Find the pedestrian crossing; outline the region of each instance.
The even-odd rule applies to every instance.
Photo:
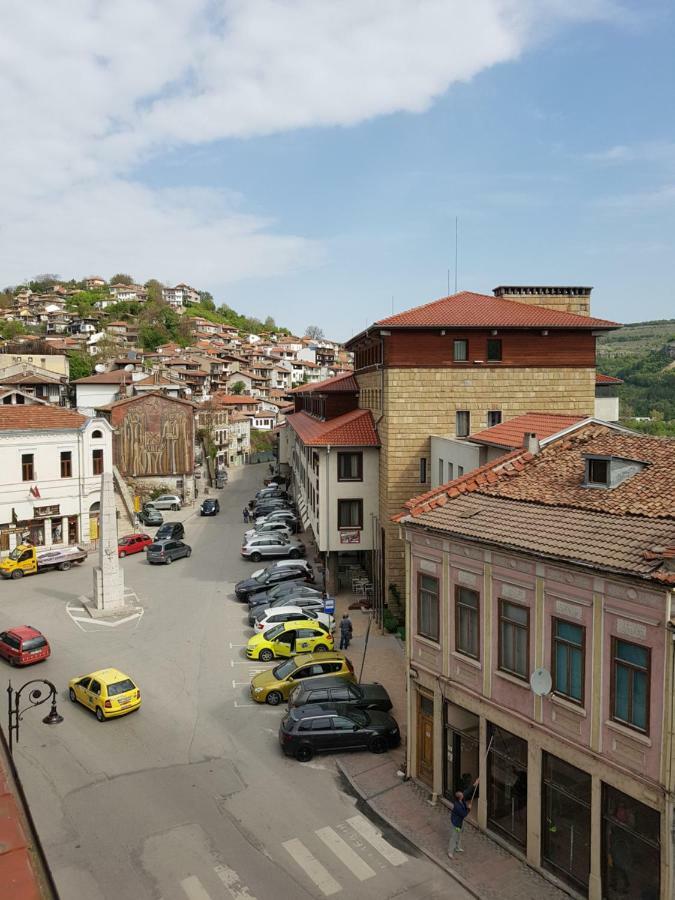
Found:
[[[295,836],[281,843],[282,856],[293,866],[301,870],[308,881],[308,891],[315,896],[330,897],[341,893],[354,894],[354,879],[358,882],[367,882],[388,867],[398,867],[409,861],[406,855],[386,841],[379,829],[363,816],[356,815],[333,827],[323,826],[306,836],[304,842]],[[237,872],[223,864],[218,864],[211,871],[202,873],[202,879],[192,873],[180,881],[180,900],[256,900],[255,896],[243,882]],[[218,889],[214,891],[213,884],[218,884]],[[276,859],[284,865],[284,859]]]

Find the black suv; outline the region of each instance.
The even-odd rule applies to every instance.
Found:
[[[158,530],[154,538],[155,542],[169,539],[182,540],[185,535],[185,530],[183,524],[179,522],[165,522]]]
[[[306,568],[301,562],[297,567],[290,565],[270,567],[261,571],[259,575],[238,582],[235,586],[235,595],[238,600],[245,602],[253,595],[262,592],[279,583],[287,581],[312,581],[314,577],[312,572]]]
[[[302,762],[308,762],[316,752],[334,750],[367,749],[375,753],[382,753],[400,743],[400,732],[395,719],[385,712],[357,710],[343,705],[333,706],[321,704],[313,704],[291,709],[281,722],[278,739],[285,755],[292,756]]]
[[[291,692],[288,702],[289,709],[293,707],[300,707],[310,704],[329,704],[332,708],[336,708],[335,704],[341,704],[346,708],[376,710],[383,712],[389,712],[392,708],[392,702],[385,688],[378,683],[368,684],[351,684],[340,680],[327,678],[315,679],[310,678],[299,683]]]
[[[220,511],[220,507],[218,499],[212,498],[203,499],[200,509],[200,516],[208,516],[217,515]]]

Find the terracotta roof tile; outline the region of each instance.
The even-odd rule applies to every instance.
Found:
[[[470,441],[487,444],[508,449],[514,449],[523,446],[525,433],[534,433],[539,440],[549,437],[578,422],[583,421],[586,417],[578,415],[562,415],[533,412],[511,418],[499,424],[477,432],[470,436]]]
[[[86,422],[88,418],[73,410],[58,407],[29,404],[31,405],[0,405],[0,430],[28,430],[32,429],[53,430],[73,430],[78,429]]]
[[[624,382],[622,379],[614,377],[599,373],[596,373],[595,382],[597,384],[623,384]]]
[[[359,389],[358,385],[354,377],[353,372],[349,371],[315,383],[299,385],[287,392],[290,393],[335,393],[339,392],[352,393],[358,393]]]
[[[316,419],[304,412],[295,413],[287,417],[286,422],[293,429],[304,444],[311,446],[379,446],[379,440],[370,410],[357,409],[326,421]]]

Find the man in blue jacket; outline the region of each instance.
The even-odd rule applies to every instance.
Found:
[[[468,815],[472,807],[472,799],[475,794],[478,784],[479,779],[476,779],[472,787],[465,792],[459,791],[456,792],[451,811],[451,827],[447,854],[450,859],[454,859],[454,853],[463,851],[460,845],[463,825],[465,819]],[[466,800],[467,794],[471,799]]]

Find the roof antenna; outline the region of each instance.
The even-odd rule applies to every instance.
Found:
[[[455,274],[454,287],[455,293],[457,293],[458,287],[458,215],[455,218]]]

